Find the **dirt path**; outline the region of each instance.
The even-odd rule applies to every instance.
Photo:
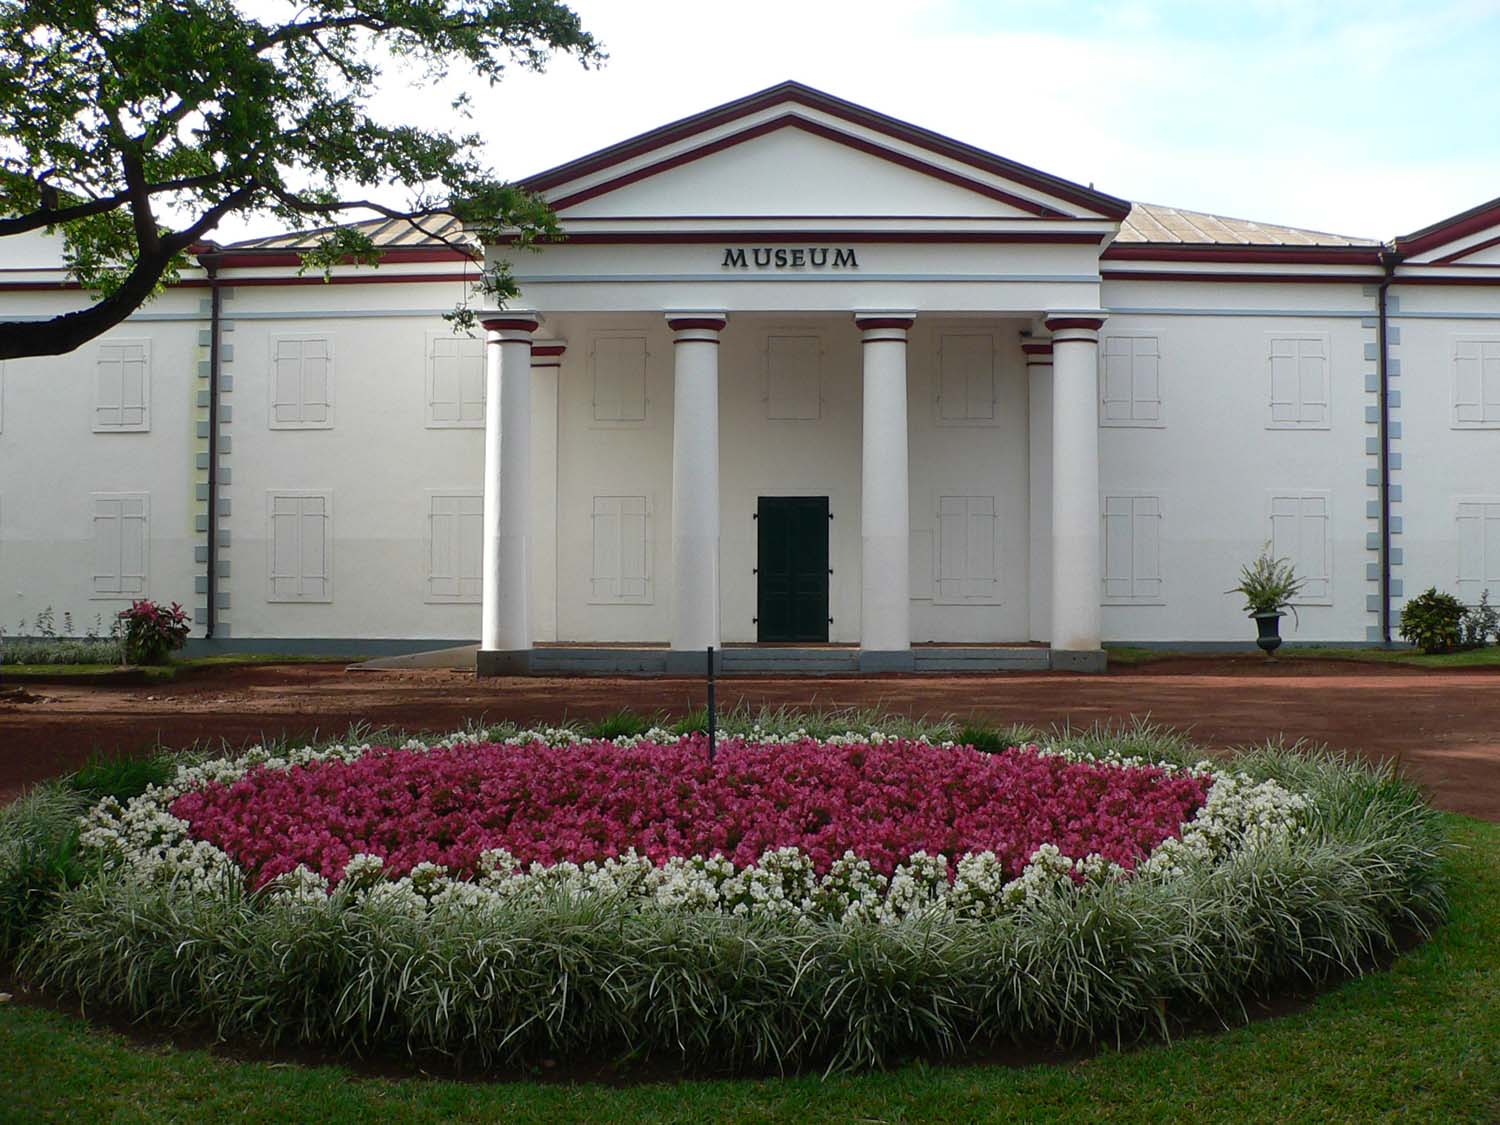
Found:
[[[1094,677],[1053,673],[942,677],[736,678],[720,681],[720,705],[875,706],[907,714],[978,716],[1002,722],[1087,724],[1143,716],[1187,731],[1208,746],[1230,746],[1286,734],[1401,762],[1444,809],[1500,821],[1500,675],[1491,670],[1441,672],[1342,662],[1297,661],[1270,667],[1256,657],[1170,660]],[[28,688],[32,702],[0,702],[0,799],[32,782],[73,768],[96,750],[133,752],[223,738],[235,744],[272,735],[342,734],[356,720],[417,730],[451,729],[474,717],[543,721],[600,716],[624,707],[678,711],[703,702],[703,685],[699,681],[598,678],[478,680],[452,671],[351,672],[330,665],[279,665],[211,670],[167,685],[89,687],[48,685]]]

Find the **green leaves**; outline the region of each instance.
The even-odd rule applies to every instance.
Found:
[[[559,231],[544,202],[492,177],[480,156],[479,137],[380,118],[370,104],[384,81],[383,60],[416,61],[423,85],[444,79],[454,68],[495,83],[511,65],[539,71],[560,51],[595,65],[605,56],[571,9],[555,0],[327,0],[277,9],[226,0],[0,0],[0,236],[56,227],[64,234],[69,269],[101,302],[86,313],[52,321],[0,325],[0,357],[66,351],[117,323],[176,276],[188,246],[206,237],[229,211],[262,215],[299,227],[312,215],[325,223],[362,208],[390,216],[423,212],[451,202],[480,236],[525,246]],[[372,247],[334,233],[309,254],[305,267],[327,271],[334,263],[372,261]],[[370,205],[364,196],[393,184],[409,185],[413,195],[406,209]],[[498,301],[515,291],[503,268],[478,277],[480,290]],[[268,10],[287,14],[286,23],[263,19]]]

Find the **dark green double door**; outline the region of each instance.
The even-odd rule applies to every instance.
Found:
[[[827,642],[829,621],[829,503],[827,497],[792,496],[758,498],[757,614],[758,640],[762,642]]]

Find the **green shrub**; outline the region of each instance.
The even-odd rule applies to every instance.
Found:
[[[1454,596],[1429,587],[1427,591],[1410,601],[1403,607],[1400,619],[1399,636],[1429,653],[1442,652],[1459,645],[1462,640],[1462,624],[1466,611],[1464,604]]]
[[[0,665],[60,664],[64,665],[91,664],[117,665],[124,662],[122,643],[116,638],[77,639],[69,638],[6,638],[0,644]]]
[[[1484,589],[1478,604],[1467,609],[1461,624],[1462,642],[1468,647],[1480,647],[1486,644],[1492,636],[1500,643],[1500,612],[1489,602],[1489,589]]]
[[[96,801],[111,796],[122,803],[144,792],[149,785],[164,785],[174,777],[176,766],[163,757],[138,757],[96,754],[78,771],[66,779],[66,783],[74,790]]]
[[[82,872],[77,860],[78,819],[88,803],[83,795],[54,782],[33,789],[14,802],[0,807],[0,964],[7,963],[18,948],[44,920],[64,887],[76,883]]]
[[[183,607],[175,602],[168,606],[162,606],[148,599],[140,599],[132,603],[129,609],[120,612],[119,619],[123,624],[125,653],[130,663],[141,665],[154,665],[164,663],[171,652],[182,648],[190,631],[189,619]]]
[[[583,730],[588,737],[602,739],[611,739],[641,735],[656,725],[656,721],[650,716],[626,709],[622,709],[596,721],[585,724]]]

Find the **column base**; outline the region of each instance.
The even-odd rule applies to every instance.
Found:
[[[1051,669],[1057,671],[1066,671],[1088,673],[1101,673],[1107,670],[1107,654],[1103,649],[1083,650],[1051,649],[1049,656]]]
[[[858,668],[861,673],[904,672],[913,672],[915,668],[915,660],[913,652],[909,649],[901,650],[862,650],[858,654]]]
[[[708,658],[706,649],[674,649],[667,653],[665,659],[665,674],[672,676],[688,676],[703,677],[707,674]],[[715,646],[713,657],[714,672],[718,675],[722,670],[722,650]]]
[[[490,650],[480,649],[476,656],[476,675],[480,678],[531,674],[532,666],[532,649],[514,650]]]

